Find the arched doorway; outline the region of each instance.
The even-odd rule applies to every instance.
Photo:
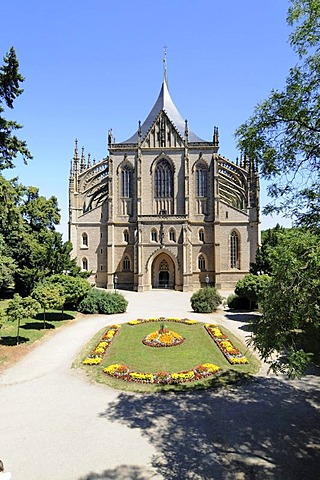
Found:
[[[175,270],[173,261],[168,254],[160,253],[154,260],[152,264],[152,288],[156,288],[173,289],[175,288]]]

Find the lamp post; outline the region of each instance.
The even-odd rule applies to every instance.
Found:
[[[118,277],[116,273],[114,275],[114,287],[116,293],[118,281]]]
[[[209,282],[210,280],[208,275],[206,275],[205,280],[206,284],[206,288],[208,288],[209,284]]]

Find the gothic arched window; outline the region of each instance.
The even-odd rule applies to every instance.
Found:
[[[204,271],[206,269],[206,265],[205,258],[201,253],[198,258],[198,267],[200,271]]]
[[[123,260],[123,270],[126,271],[130,271],[130,260],[128,256],[126,255]]]
[[[207,195],[207,170],[205,166],[203,165],[199,165],[196,169],[196,196],[199,197],[206,197]]]
[[[173,198],[173,174],[172,169],[169,163],[166,159],[163,159],[158,162],[155,172],[155,198]]]
[[[82,233],[82,247],[88,247],[88,237],[87,233],[83,232],[85,233]]]
[[[175,230],[172,227],[169,232],[169,240],[175,242],[176,240]]]
[[[199,231],[199,241],[203,243],[204,243],[204,231],[205,230],[201,229]]]
[[[124,242],[129,243],[129,234],[128,230],[124,230],[123,234],[123,238]]]
[[[239,261],[239,236],[236,231],[232,231],[230,237],[230,267],[239,269],[240,268]]]
[[[88,262],[87,258],[84,257],[82,260],[82,270],[88,270]]]
[[[129,166],[124,166],[121,171],[121,196],[125,198],[130,198],[132,195],[132,171]]]
[[[151,234],[151,240],[155,242],[157,242],[157,231],[156,229],[152,229]]]

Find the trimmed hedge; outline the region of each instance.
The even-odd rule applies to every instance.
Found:
[[[117,292],[107,292],[99,290],[93,289],[80,303],[78,307],[78,311],[82,313],[89,314],[99,313],[100,314],[107,314],[124,313],[127,308],[128,302],[123,295]]]
[[[198,313],[210,313],[217,310],[218,306],[222,303],[222,298],[215,288],[211,287],[206,288],[202,288],[193,294],[190,301],[193,310]]]

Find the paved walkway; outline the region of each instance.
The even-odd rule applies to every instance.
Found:
[[[17,364],[3,374],[0,379],[0,455],[15,480],[70,480],[135,479],[249,480],[253,479],[306,480],[317,478],[319,471],[319,376],[311,374],[301,381],[289,382],[277,377],[264,377],[265,370],[252,382],[215,391],[209,391],[180,394],[163,394],[141,395],[115,391],[97,384],[90,384],[82,373],[71,368],[72,362],[84,344],[103,326],[145,316],[169,316],[186,317],[223,324],[243,338],[247,335],[246,316],[235,315],[227,317],[221,314],[198,315],[190,311],[189,294],[170,291],[152,291],[143,293],[125,292],[130,303],[127,314],[111,316],[89,316],[73,321],[50,336]]]

